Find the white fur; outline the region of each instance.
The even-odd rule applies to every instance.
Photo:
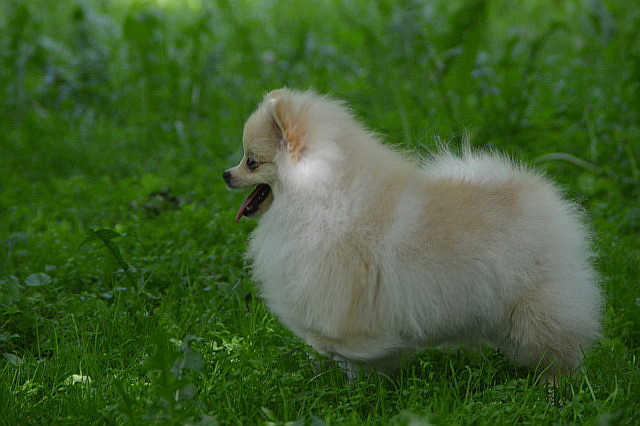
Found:
[[[541,362],[555,373],[577,367],[584,350],[600,336],[601,296],[590,260],[589,236],[576,206],[565,200],[555,186],[541,176],[498,155],[465,153],[460,157],[446,152],[419,166],[381,144],[376,137],[362,127],[341,104],[312,94],[283,90],[271,102],[284,97],[295,105],[304,101],[311,120],[299,158],[294,161],[283,147],[273,157],[277,175],[272,183],[273,201],[252,234],[248,256],[266,304],[286,326],[318,351],[341,361],[353,373],[353,363],[364,362],[384,372],[394,369],[401,354],[430,345],[486,343],[498,348],[515,361],[534,368]]]

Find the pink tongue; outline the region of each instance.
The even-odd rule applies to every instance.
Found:
[[[258,185],[247,198],[242,204],[239,209],[236,216],[236,222],[239,222],[241,218],[245,213],[245,211],[250,204],[251,204],[261,191],[262,189],[262,185]]]

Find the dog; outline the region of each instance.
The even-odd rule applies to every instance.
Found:
[[[253,230],[247,255],[264,302],[282,323],[318,352],[338,362],[352,379],[360,370],[393,373],[405,355],[429,346],[489,344],[518,364],[543,370],[551,378],[570,373],[580,364],[584,352],[600,337],[602,297],[591,261],[590,235],[578,207],[565,199],[555,185],[541,175],[498,154],[473,152],[467,146],[459,156],[446,151],[419,162],[382,144],[381,139],[358,122],[345,103],[310,91],[296,91],[285,88],[269,92],[244,125],[242,162],[222,174],[229,189],[255,187],[237,213],[236,219],[261,216],[257,227]]]

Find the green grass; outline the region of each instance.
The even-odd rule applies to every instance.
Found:
[[[0,234],[0,424],[150,424],[281,423],[308,424],[488,424],[538,423],[640,424],[640,166],[640,5],[622,0],[544,2],[540,0],[408,1],[249,1],[8,1],[0,3]],[[551,402],[536,373],[519,369],[488,348],[477,353],[428,350],[417,355],[393,378],[373,376],[351,384],[335,369],[315,376],[304,344],[282,327],[257,298],[242,257],[253,222],[234,223],[234,214],[244,195],[225,190],[220,172],[239,160],[242,123],[265,92],[283,85],[332,93],[348,101],[362,120],[393,143],[423,154],[443,139],[455,146],[468,133],[474,146],[495,148],[544,170],[584,206],[591,220],[606,303],[605,336],[576,374],[564,381]],[[70,384],[71,375],[90,377],[90,382]]]

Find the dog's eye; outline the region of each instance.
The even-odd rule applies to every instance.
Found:
[[[257,168],[259,165],[259,163],[252,158],[248,158],[246,163],[249,170],[253,170]]]

